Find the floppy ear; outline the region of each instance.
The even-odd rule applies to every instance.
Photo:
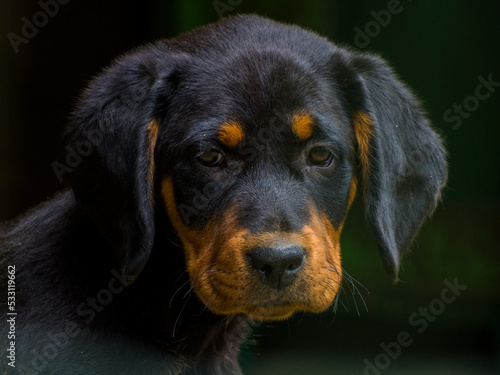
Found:
[[[120,58],[91,82],[79,102],[73,116],[73,120],[65,136],[65,160],[72,168],[65,173],[74,191],[77,202],[92,219],[111,246],[119,263],[123,277],[128,283],[132,283],[140,273],[150,255],[155,235],[153,194],[154,176],[154,152],[160,124],[161,111],[167,104],[169,87],[167,81],[173,65],[170,57],[154,46],[148,46]]]
[[[354,54],[347,56],[337,56],[337,62],[342,62],[349,79],[344,88],[351,111],[352,121],[364,185],[365,207],[366,214],[374,232],[386,269],[396,282],[401,257],[409,248],[424,221],[435,208],[447,178],[446,154],[441,139],[432,129],[418,101],[398,78],[382,59],[369,55]]]

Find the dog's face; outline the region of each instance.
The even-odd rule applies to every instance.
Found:
[[[180,111],[176,108],[166,128],[170,127],[166,143],[171,145],[161,191],[168,214],[184,247],[188,272],[197,295],[213,311],[223,314],[244,313],[259,319],[279,319],[289,317],[295,310],[322,311],[333,302],[341,283],[341,271],[339,237],[347,211],[356,191],[356,157],[353,146],[354,136],[346,111],[328,91],[322,92],[315,79],[289,59],[260,65],[254,54],[239,56],[237,64],[226,66],[226,78],[220,80],[218,86],[200,85],[188,78],[185,91],[177,93],[190,103]],[[210,82],[222,73],[216,69],[195,76],[202,82]],[[273,54],[258,56],[262,60],[272,60]],[[202,116],[193,116],[201,106],[204,110]],[[211,97],[210,106],[204,106],[207,96]],[[324,101],[330,104],[325,109]]]
[[[111,243],[124,273],[136,279],[154,248],[154,232],[170,229],[157,227],[154,210],[164,209],[185,253],[186,267],[193,289],[201,301],[216,314],[244,313],[256,319],[271,320],[288,318],[296,311],[321,312],[333,303],[340,287],[342,272],[339,238],[346,215],[355,196],[358,180],[363,182],[368,215],[388,270],[397,278],[398,263],[424,219],[434,207],[446,177],[444,153],[437,135],[431,130],[416,101],[381,60],[341,50],[310,32],[256,17],[236,17],[145,49],[120,60],[94,83],[83,98],[67,143],[75,148],[88,129],[107,129],[111,132],[96,142],[92,153],[68,176],[78,199]],[[95,180],[84,179],[89,172],[94,170]],[[110,207],[110,214],[103,215],[102,205]],[[135,100],[115,101],[116,96]]]

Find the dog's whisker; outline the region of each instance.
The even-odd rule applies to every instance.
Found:
[[[356,307],[357,314],[360,315],[360,311],[357,302],[357,298],[356,298],[358,295],[362,302],[366,312],[368,312],[368,308],[365,300],[360,290],[356,284],[355,283],[355,282],[359,285],[369,294],[369,292],[367,288],[353,277],[346,272],[344,268],[343,270],[344,278],[347,281],[346,285],[350,292],[354,303]]]
[[[369,294],[371,294],[370,293],[367,287],[360,282],[355,278],[348,273],[343,267],[342,270],[343,274],[349,278],[352,281],[356,283],[361,287]]]
[[[189,277],[188,280],[183,283],[182,284],[182,285],[178,287],[174,293],[172,295],[169,302],[169,306],[171,309],[173,301],[175,297],[186,285],[190,283]],[[181,274],[175,283],[176,283],[180,280],[183,275],[184,274]]]
[[[180,287],[178,287],[174,293],[173,293],[169,303],[169,307],[172,308],[174,298],[186,285],[190,285],[190,286],[187,291],[182,297],[182,299],[186,299],[186,297],[190,295],[194,288],[191,284],[191,280],[189,278],[187,281],[183,283]],[[203,275],[210,271],[210,267],[212,267],[216,265],[216,263],[211,263],[213,264],[208,265],[205,270],[200,273],[198,283],[200,283],[202,274]],[[177,279],[179,280],[182,275]],[[198,284],[195,285],[198,286]]]
[[[196,284],[192,285],[182,298],[184,299],[194,288],[198,288],[205,279],[201,276],[218,272],[218,270],[214,269],[209,269],[212,267],[216,265],[216,263],[213,263],[209,265],[201,272],[195,277],[195,280],[197,280]],[[189,283],[192,280],[188,280]]]
[[[175,338],[176,329],[179,322],[181,316],[184,310],[188,304],[189,300],[190,299],[187,299],[181,308],[174,323],[172,330],[172,337]]]

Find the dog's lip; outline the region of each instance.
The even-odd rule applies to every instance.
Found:
[[[297,305],[302,303],[298,300],[290,297],[289,293],[275,292],[271,295],[267,295],[261,299],[260,298],[254,299],[249,301],[245,306],[246,307],[261,309],[285,308]]]
[[[263,301],[257,301],[254,303],[243,306],[249,310],[258,311],[273,311],[292,308],[296,308],[299,305],[303,305],[298,301],[293,301],[285,300],[287,301],[273,300],[267,300]]]
[[[304,307],[300,304],[292,302],[284,302],[278,303],[274,302],[269,302],[265,304],[261,303],[248,306],[247,313],[251,318],[259,320],[278,320],[285,319],[289,317],[294,313],[299,310],[304,310]]]

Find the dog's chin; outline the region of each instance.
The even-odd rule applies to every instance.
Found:
[[[256,306],[252,309],[251,307],[246,314],[248,316],[252,319],[258,321],[276,321],[285,320],[291,317],[296,312],[304,310],[304,307],[294,306],[294,304],[282,304],[271,307],[264,307]]]
[[[289,318],[298,311],[305,310],[302,308],[298,308],[290,304],[284,304],[271,307],[266,306],[264,307],[256,305],[257,306],[251,306],[237,307],[225,309],[214,309],[206,306],[217,315],[224,315],[228,316],[232,315],[243,314],[256,321],[276,321],[285,320]]]
[[[320,313],[326,310],[334,302],[315,305],[307,304],[303,302],[293,301],[280,302],[274,301],[263,301],[258,303],[240,306],[236,305],[217,305],[211,306],[207,304],[207,308],[217,315],[224,315],[228,316],[232,315],[243,314],[256,321],[279,321],[288,319],[298,312]]]

